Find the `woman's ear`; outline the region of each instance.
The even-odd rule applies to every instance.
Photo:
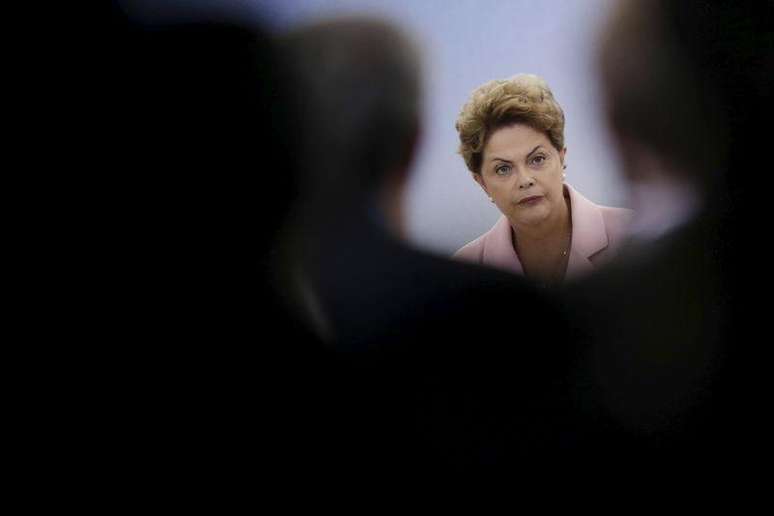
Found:
[[[491,197],[483,180],[482,174],[478,173],[472,173],[473,178],[479,185],[484,191],[487,196]]]
[[[565,160],[567,148],[565,147],[560,151],[559,156],[560,154],[560,161],[563,166],[565,165]]]

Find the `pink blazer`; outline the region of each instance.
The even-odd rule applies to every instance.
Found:
[[[571,279],[587,274],[612,257],[620,246],[626,239],[627,234],[626,229],[632,218],[634,212],[628,209],[608,207],[595,204],[580,194],[569,185],[565,184],[569,194],[572,223],[572,235],[571,246],[566,277]],[[523,268],[512,244],[510,223],[505,216],[501,216],[494,226],[486,233],[465,245],[454,254],[454,258],[501,269],[517,274],[524,275]]]

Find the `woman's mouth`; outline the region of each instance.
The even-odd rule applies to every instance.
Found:
[[[531,196],[524,199],[523,199],[516,204],[520,205],[524,205],[529,206],[539,203],[545,198],[543,196]]]

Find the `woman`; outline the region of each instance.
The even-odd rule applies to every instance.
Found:
[[[564,114],[544,80],[534,75],[523,74],[508,80],[492,81],[476,89],[459,115],[456,125],[460,140],[459,150],[474,178],[503,215],[490,230],[454,253],[456,258],[496,267],[529,277],[544,285],[559,284],[566,277],[576,277],[592,270],[611,256],[624,237],[626,227],[632,215],[631,210],[596,205],[584,197],[565,182]]]

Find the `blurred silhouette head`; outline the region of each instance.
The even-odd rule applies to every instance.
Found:
[[[722,108],[714,84],[702,84],[696,65],[682,47],[679,36],[670,25],[662,3],[657,1],[638,2],[625,0],[618,4],[602,36],[599,60],[607,103],[608,119],[620,146],[625,163],[624,171],[631,182],[648,181],[654,173],[663,173],[701,185],[709,180],[709,170],[717,169],[721,156],[722,117],[718,112]],[[661,160],[660,166],[645,160],[643,156]]]
[[[771,112],[771,79],[774,74],[771,28],[773,4],[769,2],[710,2],[703,0],[672,2],[664,0],[633,1],[625,0],[619,3],[602,34],[599,59],[609,121],[620,147],[627,177],[633,183],[664,180],[689,185],[702,196],[711,200],[728,194],[725,190],[740,182],[736,177],[731,183],[725,175],[729,166],[737,168],[743,155],[742,146],[760,150],[764,137],[755,127],[768,119],[762,114]]]
[[[323,211],[348,209],[357,205],[376,203],[389,216],[399,216],[399,201],[417,140],[420,112],[420,76],[418,55],[411,41],[399,30],[383,21],[360,18],[345,18],[317,23],[295,30],[285,37],[284,48],[293,67],[299,119],[297,136],[301,155],[302,187],[307,199]]]

